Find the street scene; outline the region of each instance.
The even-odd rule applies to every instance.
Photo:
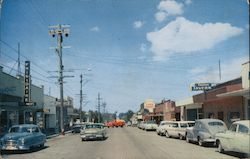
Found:
[[[87,0],[0,0],[0,159],[76,159],[80,158],[93,159],[188,159],[243,159],[250,158],[250,76],[249,38],[249,0]]]
[[[88,141],[82,142],[80,138],[79,134],[69,134],[65,136],[61,137],[54,138],[49,140],[46,145],[42,150],[38,150],[34,152],[17,154],[12,153],[10,154],[4,154],[1,158],[8,159],[24,159],[28,158],[41,159],[49,159],[55,156],[60,159],[61,158],[75,158],[98,159],[121,158],[138,159],[149,159],[153,158],[158,159],[171,158],[180,159],[186,158],[201,159],[208,159],[212,158],[217,159],[234,159],[239,157],[229,156],[226,154],[221,154],[217,152],[217,149],[211,146],[205,147],[201,147],[196,144],[189,144],[182,140],[157,136],[154,131],[146,132],[141,130],[134,127],[126,127],[124,128],[114,128],[108,129],[109,136],[106,140]]]

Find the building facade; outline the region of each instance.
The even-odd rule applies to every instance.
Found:
[[[250,80],[249,65],[249,61],[242,65],[241,77],[219,84],[214,87],[210,90],[205,91],[202,93],[193,96],[186,99],[182,100],[176,102],[176,106],[181,108],[181,120],[194,120],[204,118],[215,118],[223,120],[229,127],[234,121],[246,119],[250,119],[249,115],[250,113],[249,86]]]
[[[31,106],[26,106],[23,101],[24,93],[24,78],[21,76],[15,77],[3,72],[3,67],[0,66],[0,134],[6,132],[10,126],[15,125],[15,124],[34,123],[38,125],[42,128],[44,128],[43,113],[43,104],[44,106],[43,98],[43,94],[44,90],[43,86],[39,87],[32,84],[31,85],[31,99],[35,104]]]

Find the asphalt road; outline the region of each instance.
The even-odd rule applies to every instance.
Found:
[[[79,134],[73,135],[71,134],[63,136],[59,136],[48,140],[44,149],[36,150],[31,152],[11,153],[3,154],[1,158],[8,159],[186,159],[228,159],[239,158],[226,154],[221,154],[213,147],[201,147],[195,144],[186,143],[186,141],[184,140],[175,139],[158,136],[155,131],[148,132],[141,130],[137,128],[129,127],[123,128],[112,128],[108,129],[109,138],[103,141],[86,141],[82,142]]]

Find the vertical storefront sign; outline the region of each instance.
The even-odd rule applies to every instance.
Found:
[[[25,69],[24,84],[24,102],[26,106],[30,106],[33,105],[33,102],[31,102],[31,86],[30,71],[30,61],[25,61]]]

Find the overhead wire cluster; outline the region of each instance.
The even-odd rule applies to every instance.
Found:
[[[18,49],[17,49],[7,42],[5,41],[1,38],[0,40],[1,46],[0,65],[4,66],[8,71],[6,72],[13,75],[12,72],[13,70],[17,75],[18,73],[18,69],[16,65],[18,61],[18,56],[14,57],[13,52],[17,55],[18,55]],[[55,81],[48,77],[53,75],[53,74],[47,70],[40,66],[33,60],[32,60],[30,56],[29,58],[20,53],[20,58],[19,63],[20,61],[21,66],[24,66],[25,61],[30,61],[32,65],[31,70],[31,74],[32,78],[43,83],[41,84],[44,85],[44,83],[50,84],[57,87],[56,81]],[[40,22],[39,27],[39,28],[43,28],[48,26],[48,23],[39,10],[39,8],[34,4],[32,0],[26,0],[24,1],[28,8],[31,8],[34,13],[34,14],[38,16],[39,17],[34,19],[39,22]],[[70,87],[65,87],[66,91],[71,93],[69,94],[74,94]],[[25,75],[21,68],[21,75]],[[21,51],[24,52],[26,51]]]

